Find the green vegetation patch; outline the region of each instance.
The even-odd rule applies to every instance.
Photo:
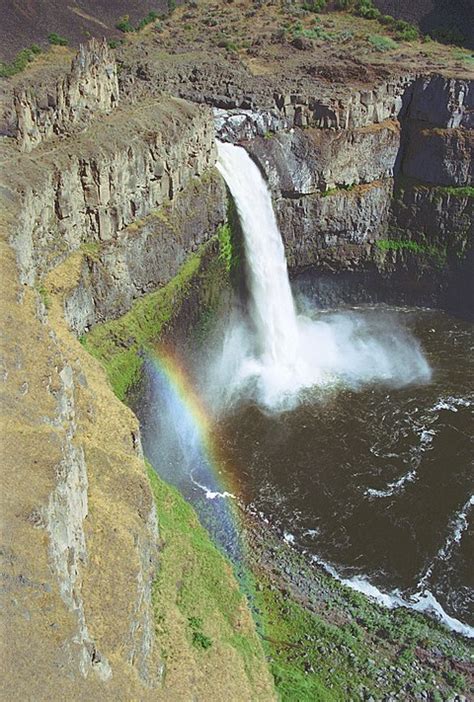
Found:
[[[337,194],[343,192],[351,192],[355,188],[355,184],[343,184],[337,186],[333,188],[330,188],[326,190],[321,192],[321,197],[326,197]]]
[[[435,699],[438,691],[445,700],[467,688],[463,671],[468,669],[472,646],[433,620],[404,608],[387,610],[360,593],[350,589],[323,572],[317,572],[306,564],[304,557],[272,542],[271,547],[276,559],[273,563],[272,573],[290,573],[288,582],[297,574],[296,580],[306,584],[297,590],[298,595],[287,591],[283,581],[259,569],[258,583],[253,596],[254,604],[278,693],[282,702],[326,702],[365,699],[384,699],[396,693],[400,699],[413,699],[416,692],[428,699]],[[460,666],[453,666],[453,661],[458,661]]]
[[[412,240],[386,239],[381,239],[377,241],[377,247],[383,251],[408,251],[415,254],[422,255],[427,255],[435,259],[440,264],[444,264],[446,261],[446,249],[431,245],[416,242]]]
[[[398,45],[396,41],[389,37],[376,34],[373,34],[368,36],[368,41],[374,49],[380,52],[384,52],[396,49]]]
[[[126,16],[121,17],[119,21],[115,25],[118,30],[124,33],[129,33],[135,31],[134,27],[133,26],[130,21],[129,15],[124,15]]]
[[[213,656],[214,665],[222,665],[223,669],[240,659],[249,681],[258,683],[266,673],[267,667],[262,647],[248,610],[246,601],[233,574],[232,566],[212,542],[208,533],[201,525],[194,510],[184,499],[177,490],[161,480],[151,466],[147,463],[148,473],[157,508],[161,541],[160,564],[153,586],[153,603],[155,616],[157,640],[165,660],[175,650],[184,631],[185,640],[183,644],[191,647],[196,657]],[[180,616],[176,618],[176,606]]]
[[[232,268],[234,260],[234,248],[232,240],[232,233],[230,225],[227,221],[218,228],[217,234],[219,242],[219,257],[223,262],[226,270],[229,274]]]
[[[436,189],[437,193],[446,194],[456,197],[463,198],[474,198],[474,187],[470,186],[437,186]]]
[[[120,32],[126,33],[139,32],[147,26],[156,22],[158,27],[159,25],[158,20],[160,16],[155,11],[151,11],[139,21],[135,28],[131,22],[129,15],[125,15],[121,17],[115,26]]]
[[[51,299],[50,294],[44,285],[40,285],[40,286],[36,288],[39,295],[44,305],[47,310],[50,309],[51,305]]]
[[[0,77],[10,77],[24,70],[35,58],[38,55],[43,52],[37,44],[32,44],[31,46],[18,52],[11,63],[0,62]]]
[[[194,278],[199,270],[203,256],[214,240],[210,240],[187,259],[176,276],[160,289],[137,300],[126,314],[119,318],[96,326],[87,334],[81,340],[86,349],[103,364],[114,392],[123,401],[129,388],[138,380],[143,359],[138,352],[158,338],[188,294]]]
[[[51,45],[66,46],[70,43],[69,42],[68,39],[60,35],[55,32],[53,32],[48,35],[48,41]]]

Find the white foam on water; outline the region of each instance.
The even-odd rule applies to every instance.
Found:
[[[446,398],[440,398],[438,402],[431,408],[430,412],[436,412],[441,410],[445,410],[453,412],[459,412],[458,407],[464,407],[468,408],[472,406],[473,402],[465,398],[456,398],[450,396]]]
[[[383,498],[390,497],[399,492],[405,487],[407,483],[414,481],[418,472],[414,469],[408,472],[395,481],[390,482],[385,489],[378,489],[368,488],[364,494],[371,497]]]
[[[229,492],[225,491],[224,492],[214,491],[205,485],[202,484],[193,477],[193,471],[190,471],[189,476],[193,484],[204,492],[206,499],[213,500],[217,498],[227,499],[226,498],[236,499],[235,495]]]
[[[422,459],[422,454],[430,449],[434,438],[436,434],[435,430],[423,426],[418,430],[419,444],[415,450],[415,454],[412,459],[413,467],[398,479],[387,484],[386,488],[380,489],[368,488],[364,493],[367,497],[383,498],[390,497],[401,492],[408,484],[414,482],[417,477],[417,471]]]
[[[337,580],[348,587],[363,594],[389,609],[405,607],[418,612],[432,615],[451,630],[468,638],[474,638],[474,628],[467,624],[449,615],[435,597],[431,591],[426,588],[418,591],[408,598],[402,596],[398,589],[388,592],[384,592],[370,582],[366,577],[361,575],[350,578],[345,578],[339,575],[335,568],[317,556],[313,556],[312,560],[324,569]]]
[[[443,545],[439,550],[430,565],[426,568],[425,572],[419,581],[417,587],[419,590],[425,587],[431,578],[434,569],[437,563],[441,561],[448,561],[452,554],[454,548],[461,542],[462,536],[469,526],[468,519],[468,515],[471,509],[474,505],[474,495],[472,495],[450,521],[448,529],[448,534]]]
[[[317,320],[297,314],[290,285],[283,243],[273,209],[270,191],[257,166],[242,147],[218,142],[218,167],[232,193],[242,225],[249,292],[249,319],[235,317],[229,325],[224,339],[221,357],[215,375],[228,403],[241,391],[251,396],[264,406],[275,410],[292,408],[298,401],[298,394],[306,388],[341,383],[354,389],[371,382],[383,382],[396,387],[428,381],[431,376],[430,368],[418,343],[409,332],[392,318],[384,320],[380,318],[370,322],[360,313],[335,313],[322,315]]]

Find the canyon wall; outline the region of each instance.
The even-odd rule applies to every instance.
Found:
[[[45,679],[50,698],[89,699],[209,699],[210,691],[224,700],[274,699],[273,684],[244,599],[221,631],[214,622],[215,644],[205,664],[193,644],[179,602],[179,582],[172,582],[168,607],[176,637],[165,652],[158,647],[153,585],[167,544],[160,542],[160,516],[145,472],[137,418],[114,396],[103,369],[77,338],[90,330],[103,365],[116,363],[108,379],[123,398],[145,341],[149,341],[194,297],[197,305],[216,304],[222,291],[217,286],[207,302],[199,287],[211,261],[212,278],[226,280],[219,263],[217,233],[226,218],[227,194],[215,167],[215,124],[220,137],[243,142],[268,178],[292,271],[372,272],[388,280],[409,280],[415,297],[422,288],[429,302],[446,302],[454,288],[467,300],[472,250],[472,172],[470,162],[474,93],[468,80],[403,73],[367,79],[365,87],[329,83],[307,73],[297,87],[283,77],[252,76],[220,58],[178,56],[171,65],[137,45],[138,59],[123,60],[121,76],[107,47],[92,41],[55,84],[13,92],[2,149],[2,314],[4,326],[2,384],[6,439],[2,448],[4,475],[2,541],[7,657],[7,698],[45,699]],[[223,599],[238,586],[221,560]],[[237,629],[253,650],[251,662],[232,641]]]
[[[14,103],[17,119],[17,139],[22,151],[29,151],[46,139],[56,134],[67,134],[80,125],[85,126],[100,112],[108,113],[118,104],[119,92],[116,62],[104,38],[102,42],[92,39],[87,47],[81,45],[79,52],[72,62],[71,68],[62,81],[58,81],[54,91],[38,90],[38,87],[15,92]]]
[[[159,288],[165,291],[161,301],[149,307],[147,315],[169,316],[205,271],[187,264],[193,253],[212,243],[215,261],[216,231],[225,218],[226,195],[221,179],[216,175],[213,119],[209,108],[169,97],[132,104],[118,100],[116,65],[106,46],[93,42],[74,59],[70,73],[59,80],[52,100],[42,102],[42,89],[14,95],[18,130],[2,144],[1,227],[2,274],[2,419],[6,437],[2,444],[2,565],[4,617],[3,693],[6,699],[142,700],[209,698],[210,692],[232,699],[274,699],[273,684],[250,614],[229,567],[220,554],[213,556],[220,573],[219,594],[239,610],[221,622],[216,603],[207,599],[204,621],[212,626],[213,644],[206,657],[193,644],[188,621],[177,600],[179,582],[170,582],[170,593],[155,589],[162,565],[175,536],[160,541],[160,513],[145,470],[137,418],[114,394],[103,369],[78,340],[78,335],[99,321],[110,320],[129,310],[135,299]],[[182,579],[190,578],[199,586],[198,564],[188,561]],[[170,620],[171,629],[157,639],[159,609]],[[234,628],[250,648],[244,656],[233,642]],[[181,548],[191,548],[190,537],[180,537]]]
[[[435,76],[412,79],[406,83],[405,91],[400,97],[395,118],[380,122],[378,117],[392,114],[383,104],[378,114],[370,112],[374,124],[334,130],[306,127],[259,135],[257,127],[250,136],[248,122],[242,133],[245,145],[266,176],[273,193],[290,266],[296,271],[315,265],[322,271],[368,270],[393,277],[409,270],[413,280],[418,279],[424,302],[446,304],[466,300],[472,262],[472,170],[474,89],[469,81]],[[231,110],[226,116],[220,111],[218,119],[225,138],[236,138],[236,116]],[[409,285],[413,294],[417,285]],[[416,291],[411,300],[416,303]]]

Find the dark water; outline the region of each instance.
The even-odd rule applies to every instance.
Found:
[[[470,357],[474,343],[472,326],[438,311],[400,310],[396,312],[421,343],[433,371],[431,382],[397,389],[373,385],[353,392],[341,387],[314,394],[294,410],[273,415],[252,404],[243,404],[221,423],[220,432],[230,463],[239,468],[233,478],[244,501],[281,528],[288,538],[336,568],[341,577],[365,576],[385,593],[397,589],[405,597],[428,588],[449,615],[473,625],[473,530],[470,500],[473,492],[472,453],[473,370]],[[380,314],[380,310],[366,309],[363,315]]]
[[[247,508],[258,512],[311,556],[331,566],[345,579],[365,578],[384,593],[397,593],[405,599],[428,590],[448,615],[473,626],[473,558],[474,532],[470,499],[473,493],[472,455],[473,441],[474,374],[471,357],[474,341],[473,326],[438,311],[398,309],[378,306],[356,310],[376,330],[397,320],[418,339],[434,374],[429,382],[399,388],[372,384],[350,390],[340,384],[311,392],[291,411],[271,413],[245,400],[218,422],[212,437],[225,460],[217,467],[202,441],[202,435],[185,401],[153,364],[147,363],[145,377],[134,404],[141,423],[145,453],[163,478],[176,485],[197,510],[205,524],[233,558],[239,551],[239,531],[232,500],[214,496],[229,487]],[[198,379],[200,368],[194,368]]]

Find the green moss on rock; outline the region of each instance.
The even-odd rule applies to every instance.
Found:
[[[440,265],[446,264],[446,250],[440,247],[434,246],[435,245],[422,244],[412,240],[392,239],[381,239],[376,242],[378,248],[382,251],[393,251],[397,252],[406,251],[419,255],[423,255],[431,257]]]
[[[126,314],[119,318],[96,326],[87,334],[81,340],[86,349],[104,365],[111,385],[116,395],[123,401],[129,389],[138,379],[143,360],[139,354],[140,350],[146,348],[152,341],[157,339],[185,299],[198,272],[204,255],[214,240],[210,240],[187,259],[176,276],[160,289],[137,300]]]

